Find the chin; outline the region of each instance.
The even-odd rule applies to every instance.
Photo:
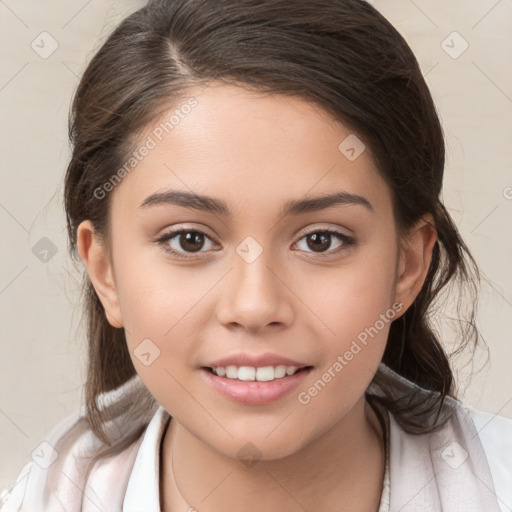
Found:
[[[225,443],[219,444],[218,439],[213,440],[214,444],[208,443],[212,449],[230,458],[239,460],[248,467],[252,467],[257,461],[270,461],[282,459],[293,455],[300,451],[307,443],[305,440],[295,439],[290,439],[289,435],[284,434],[279,435],[276,433],[267,437],[260,432],[256,432],[252,435],[246,431],[244,435],[236,436]]]

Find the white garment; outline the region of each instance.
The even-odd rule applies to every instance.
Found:
[[[448,402],[455,412],[448,424],[438,433],[411,435],[402,430],[391,413],[382,410],[385,416],[387,444],[386,456],[387,466],[379,512],[512,512],[512,420],[469,408],[450,398]],[[157,404],[150,416],[137,422],[129,417],[130,396],[143,385],[137,375],[120,388],[104,395],[104,403],[122,402],[124,412],[115,423],[122,437],[141,425],[144,433],[118,454],[96,463],[88,477],[83,474],[88,454],[94,454],[102,444],[87,427],[84,418],[84,408],[58,425],[48,437],[48,445],[55,446],[67,436],[66,442],[57,459],[47,470],[32,460],[23,467],[14,485],[1,496],[0,512],[160,512],[159,487],[160,445],[170,417],[165,409]]]

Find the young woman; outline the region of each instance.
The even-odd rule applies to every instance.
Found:
[[[512,508],[512,421],[466,407],[457,398],[448,355],[432,323],[440,293],[454,281],[475,290],[479,270],[440,199],[445,156],[442,128],[418,63],[404,39],[371,5],[361,0],[154,0],[124,20],[93,58],[82,78],[74,100],[70,130],[73,152],[64,187],[71,250],[84,261],[89,361],[85,403],[80,412],[54,429],[40,455],[23,468],[1,511],[193,511],[208,512],[299,511],[504,511]],[[478,335],[473,320],[461,318],[461,346],[477,343]]]

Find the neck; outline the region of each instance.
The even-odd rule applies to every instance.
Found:
[[[350,511],[378,511],[382,487],[385,461],[384,434],[375,413],[363,397],[343,420],[307,446],[289,456],[275,460],[259,460],[253,465],[245,465],[239,460],[228,457],[214,450],[185,429],[175,420],[170,421],[162,443],[161,456],[161,499],[163,512],[178,510],[197,510],[201,512],[225,512],[227,504],[232,512],[254,512],[262,510],[313,510],[320,512],[332,510],[332,503],[340,503],[340,509],[344,508],[343,503],[350,503]]]

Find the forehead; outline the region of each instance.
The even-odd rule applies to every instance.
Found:
[[[213,83],[205,87],[191,88],[182,100],[144,130],[135,146],[139,151],[139,161],[114,190],[114,203],[125,208],[138,208],[149,195],[171,189],[223,198],[232,210],[241,209],[256,212],[273,207],[280,208],[287,199],[343,191],[368,197],[377,212],[391,208],[389,189],[378,172],[368,147],[347,127],[316,105],[301,98],[257,92],[236,86]],[[140,155],[144,146],[151,148]]]

